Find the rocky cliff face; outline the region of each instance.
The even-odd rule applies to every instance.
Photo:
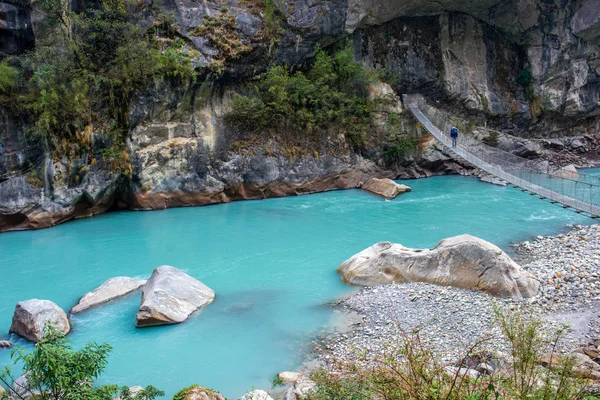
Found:
[[[458,170],[456,165],[429,138],[421,138],[419,152],[391,165],[382,158],[382,140],[375,131],[366,148],[358,152],[348,146],[344,137],[329,135],[312,141],[287,136],[282,131],[255,136],[240,126],[232,127],[225,118],[232,95],[244,80],[264,70],[270,62],[298,65],[310,60],[317,44],[324,46],[346,39],[354,44],[356,57],[370,68],[387,70],[396,93],[421,93],[440,108],[481,125],[527,137],[553,137],[596,134],[600,128],[599,77],[600,6],[594,0],[488,0],[475,2],[466,0],[327,0],[316,2],[305,0],[276,2],[281,26],[279,42],[260,38],[263,14],[250,2],[164,1],[162,7],[175,14],[180,34],[199,50],[198,67],[203,69],[220,57],[207,38],[190,34],[206,15],[216,15],[224,3],[235,16],[240,40],[253,46],[254,50],[242,58],[227,64],[220,78],[185,89],[153,88],[140,95],[130,111],[131,130],[126,148],[132,171],[124,171],[101,155],[108,139],[100,132],[90,132],[91,152],[76,159],[54,156],[46,143],[28,140],[25,133],[26,117],[0,109],[0,230],[39,228],[117,208],[150,209],[279,196],[353,187],[369,177],[415,177]],[[20,53],[34,46],[36,36],[45,32],[44,21],[27,0],[13,0],[0,4],[0,57]],[[420,130],[408,116],[401,118],[404,131],[416,133]],[[86,2],[73,2],[73,8],[83,8]]]

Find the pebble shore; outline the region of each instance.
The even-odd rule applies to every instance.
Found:
[[[449,287],[420,283],[393,284],[362,288],[352,295],[336,304],[337,309],[362,317],[362,321],[355,323],[350,331],[337,333],[313,343],[313,352],[320,363],[332,366],[339,362],[368,363],[398,346],[404,336],[418,330],[421,339],[441,360],[450,362],[464,354],[467,347],[476,341],[486,339],[485,347],[489,350],[506,351],[506,346],[495,321],[495,310],[520,310],[542,317],[549,332],[565,323],[571,326],[560,346],[566,351],[573,350],[578,344],[600,336],[600,225],[574,226],[569,233],[551,237],[541,237],[515,245],[516,261],[526,270],[538,277],[541,283],[538,295],[530,299],[518,300],[494,298],[483,293]]]

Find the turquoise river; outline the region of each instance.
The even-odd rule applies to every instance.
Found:
[[[414,247],[431,247],[444,237],[465,233],[482,237],[510,252],[510,244],[537,235],[556,234],[567,229],[568,224],[588,224],[592,220],[543,201],[513,188],[490,185],[470,177],[446,176],[404,182],[414,189],[392,201],[386,201],[360,190],[337,191],[312,195],[151,212],[117,212],[67,223],[47,230],[0,234],[0,338],[7,338],[15,303],[30,298],[50,299],[68,311],[83,294],[114,276],[148,277],[156,266],[167,264],[180,268],[215,289],[216,301],[181,325],[135,329],[135,315],[141,299],[139,293],[74,317],[70,338],[77,348],[88,341],[109,342],[113,347],[108,366],[100,381],[125,385],[153,385],[165,391],[168,399],[180,388],[196,383],[219,390],[226,396],[238,396],[254,388],[270,388],[269,379],[278,371],[296,368],[305,359],[309,340],[331,325],[333,312],[328,303],[355,290],[340,281],[335,269],[347,258],[378,241],[391,241]],[[10,363],[10,351],[0,351],[0,367]],[[26,348],[30,345],[14,337],[18,344]]]

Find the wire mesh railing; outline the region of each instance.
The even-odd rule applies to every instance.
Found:
[[[429,109],[420,97],[404,95],[405,104],[427,131],[453,152],[475,166],[512,184],[528,190],[548,199],[590,214],[595,217],[600,215],[600,177],[579,173],[572,173],[563,170],[551,171],[548,164],[526,159],[485,144],[468,135],[461,134],[455,148],[449,135],[451,123],[438,114],[430,112],[431,119],[422,111]],[[437,127],[442,126],[443,131]]]

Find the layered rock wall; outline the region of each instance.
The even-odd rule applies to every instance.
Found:
[[[131,171],[106,158],[103,149],[110,147],[110,138],[100,131],[89,132],[89,147],[81,154],[66,156],[43,141],[26,136],[27,116],[0,109],[0,231],[46,227],[74,218],[89,216],[114,208],[151,209],[290,195],[354,187],[371,177],[415,177],[454,171],[458,168],[435,142],[422,136],[419,150],[390,165],[383,157],[385,141],[378,129],[370,135],[367,146],[359,151],[349,147],[343,136],[329,134],[314,140],[288,136],[284,131],[257,135],[250,129],[229,124],[226,117],[232,94],[250,77],[265,70],[272,63],[302,65],[311,59],[317,45],[326,46],[349,39],[363,65],[377,70],[384,69],[396,93],[422,93],[431,104],[472,123],[520,136],[547,138],[566,136],[591,137],[600,130],[599,102],[600,80],[600,7],[594,0],[528,0],[442,1],[409,0],[327,0],[276,1],[281,38],[260,38],[263,27],[262,14],[251,6],[233,1],[225,5],[236,18],[239,39],[255,48],[250,54],[228,63],[220,77],[188,88],[153,87],[136,97],[129,114],[131,127],[124,156]],[[11,0],[0,5],[0,58],[29,50],[47,31],[42,13],[26,0]],[[201,71],[219,55],[207,38],[191,34],[205,16],[218,14],[223,2],[164,1],[162,7],[175,16],[181,36],[196,48],[200,55],[194,62]],[[404,132],[418,134],[421,130],[399,107]],[[73,9],[79,11],[90,5],[85,1],[70,2]]]

